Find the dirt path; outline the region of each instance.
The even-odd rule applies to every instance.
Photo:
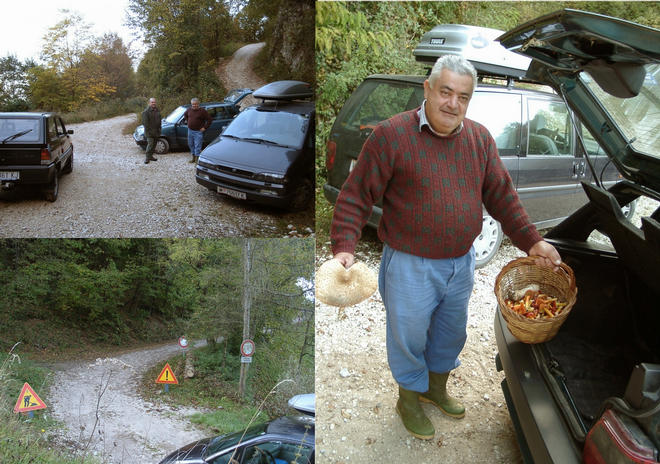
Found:
[[[243,46],[234,53],[231,58],[220,63],[216,71],[218,75],[224,84],[227,90],[238,88],[250,88],[254,90],[266,84],[267,83],[252,71],[252,64],[256,56],[266,43],[257,43]],[[250,95],[242,101],[240,106],[243,107],[256,103],[255,99]]]
[[[187,162],[191,156],[186,152],[175,152],[159,156],[157,162],[144,165],[144,151],[137,146],[131,135],[122,135],[123,127],[136,119],[133,114],[105,120],[69,125],[67,129],[73,129],[74,159],[73,173],[61,176],[58,201],[51,203],[45,201],[39,192],[22,191],[0,192],[0,237],[58,237],[216,237],[239,236],[278,237],[294,235],[309,236],[314,229],[314,210],[312,205],[307,211],[292,213],[269,207],[250,204],[219,195],[195,183],[195,165]],[[236,53],[236,61],[232,59],[225,63],[228,73],[238,79],[244,74],[251,79],[251,58],[259,47],[257,45],[244,47]],[[254,80],[245,80],[238,87],[253,86],[259,84]]]
[[[198,411],[191,408],[175,408],[163,403],[152,403],[141,398],[139,385],[143,371],[181,350],[175,342],[162,346],[123,354],[115,357],[99,358],[93,361],[61,363],[55,366],[54,385],[49,396],[49,408],[54,418],[66,424],[66,429],[62,430],[60,439],[69,448],[81,454],[86,448],[86,454],[96,456],[107,464],[155,463],[177,448],[209,434],[190,424],[188,416]]]

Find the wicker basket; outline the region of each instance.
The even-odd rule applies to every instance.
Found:
[[[560,266],[559,271],[555,272],[552,267],[537,265],[534,257],[524,257],[513,260],[502,268],[495,281],[495,292],[499,307],[510,331],[521,342],[533,344],[548,341],[554,337],[569,314],[576,301],[577,291],[574,274],[571,268],[563,262]],[[557,316],[550,318],[529,319],[509,309],[505,303],[506,298],[511,299],[514,293],[531,285],[537,285],[541,292],[567,303],[561,313]]]

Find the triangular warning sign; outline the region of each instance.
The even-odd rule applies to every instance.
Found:
[[[45,404],[27,382],[25,382],[17,400],[14,410],[15,413],[24,412],[35,411],[33,410],[43,409],[47,407]]]
[[[179,384],[171,368],[167,362],[157,379],[155,383],[172,384]]]

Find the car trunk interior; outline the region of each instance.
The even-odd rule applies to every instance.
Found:
[[[660,325],[660,292],[657,284],[660,280],[660,247],[655,239],[660,229],[657,219],[647,220],[642,232],[627,221],[609,201],[616,198],[602,189],[597,192],[586,191],[593,201],[546,236],[557,248],[563,259],[574,270],[578,289],[577,301],[556,337],[538,348],[549,373],[567,400],[566,404],[588,429],[600,415],[606,400],[611,397],[623,398],[633,369],[640,362],[660,364],[660,337],[657,332]],[[605,251],[601,248],[585,246],[584,240],[594,228],[603,231],[611,240],[618,253]]]

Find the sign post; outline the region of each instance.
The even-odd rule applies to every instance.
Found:
[[[241,363],[252,363],[252,357],[254,353],[255,349],[255,345],[253,341],[249,339],[247,339],[242,342],[240,349],[241,353]]]
[[[47,407],[46,405],[39,397],[29,384],[25,382],[19,395],[14,409],[14,413],[28,413],[30,418],[34,417],[33,410],[43,409]]]
[[[169,393],[169,384],[178,384],[178,381],[175,376],[168,362],[166,364],[157,378],[156,383],[164,384],[164,391]]]
[[[185,360],[186,353],[186,349],[188,346],[188,341],[186,337],[185,336],[181,336],[178,340],[179,347],[180,346],[183,350],[183,356]]]

